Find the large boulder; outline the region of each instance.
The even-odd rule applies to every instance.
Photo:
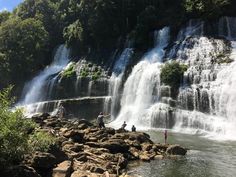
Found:
[[[56,160],[55,156],[49,153],[37,152],[33,155],[32,162],[32,166],[36,169],[49,169],[53,168],[56,162]]]
[[[73,129],[69,130],[67,130],[63,132],[62,132],[64,137],[69,138],[71,138],[73,141],[78,142],[83,142],[84,133]]]
[[[170,155],[186,155],[187,151],[187,150],[179,145],[172,145],[168,147],[166,151],[167,154]]]
[[[72,162],[67,160],[68,161],[65,161],[57,165],[57,167],[53,169],[53,172],[52,177],[69,177],[71,173],[72,167]]]
[[[108,149],[111,153],[128,153],[129,149],[129,146],[123,141],[125,140],[116,139],[118,140],[112,139],[114,140],[111,140],[104,142],[101,143],[100,147]]]
[[[21,165],[17,166],[14,166],[6,170],[7,171],[2,173],[1,171],[1,176],[6,177],[41,177],[33,168],[25,165]]]

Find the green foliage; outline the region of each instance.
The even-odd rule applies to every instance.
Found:
[[[182,80],[184,72],[187,70],[187,66],[179,63],[175,61],[169,63],[168,64],[167,62],[161,70],[161,82],[167,85],[171,86],[171,88],[175,90],[178,89]]]
[[[46,152],[51,149],[49,148],[56,143],[56,138],[47,133],[42,131],[39,131],[30,136],[29,141],[30,146],[32,151],[37,151]]]
[[[22,113],[21,110],[10,111],[9,106],[13,103],[13,99],[11,99],[9,95],[12,88],[12,87],[9,88],[4,90],[0,92],[0,164],[3,168],[6,165],[17,163],[23,158],[23,155],[29,151],[28,140],[29,136],[28,135],[28,130],[32,128],[34,128],[34,124],[29,120],[24,118]]]
[[[224,12],[225,8],[226,7],[230,4],[230,0],[185,0],[184,5],[187,12],[195,15],[196,16],[202,16],[202,18],[207,19],[213,19],[219,17]]]
[[[4,66],[1,66],[0,75],[0,85],[6,86],[10,83],[7,82],[11,81],[15,84],[19,84],[19,82],[26,79],[33,72],[37,71],[38,66],[43,63],[43,57],[47,49],[47,45],[48,34],[45,30],[41,22],[31,18],[24,20],[17,18],[11,18],[4,22],[0,27],[0,60],[4,62]]]
[[[2,23],[8,20],[11,14],[11,13],[7,11],[4,11],[0,12],[0,26],[1,24]]]
[[[82,72],[80,74],[81,77],[88,77],[89,76],[89,72],[86,70],[82,70]]]
[[[99,79],[101,77],[101,73],[102,72],[99,71],[95,72],[92,76],[92,80],[94,80],[94,81]]]
[[[83,42],[83,29],[81,24],[79,20],[77,20],[77,21],[71,24],[67,27],[65,28],[63,33],[64,39],[65,39],[68,46],[79,46],[77,47],[82,46]],[[81,48],[83,47],[79,47]]]
[[[67,69],[63,71],[61,75],[62,75],[63,78],[70,78],[76,74],[75,67],[75,63],[71,63]]]
[[[225,63],[229,64],[227,63],[232,63],[234,60],[228,57],[224,57],[226,58],[221,58],[217,60],[218,65],[219,64],[223,64]]]
[[[146,42],[144,41],[148,41],[148,34],[150,31],[150,29],[154,29],[155,27],[155,25],[158,20],[158,19],[155,12],[157,12],[156,11],[155,7],[151,6],[148,6],[138,17],[137,25],[136,26],[134,30],[130,35],[135,39],[136,45],[137,46],[141,46],[145,44]]]
[[[29,133],[37,126],[29,119],[24,118],[22,111],[18,109],[14,110],[15,111],[10,110],[10,106],[14,103],[14,99],[10,97],[10,91],[13,89],[10,87],[1,91],[0,92],[0,168],[4,169],[7,166],[19,163],[23,158],[25,154],[32,152],[31,150],[40,150],[47,151],[51,144],[54,144],[55,140],[45,133],[37,133],[30,135]]]

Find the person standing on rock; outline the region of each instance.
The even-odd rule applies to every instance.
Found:
[[[168,133],[167,135],[167,130],[164,131],[164,136],[165,144],[167,144],[167,139]]]
[[[123,129],[124,130],[127,125],[125,120],[124,123],[122,125],[121,129]]]
[[[65,116],[66,112],[66,111],[63,105],[61,104],[58,109],[58,114],[59,118],[63,118]]]
[[[100,113],[97,118],[97,123],[99,128],[105,128],[104,120],[102,120],[106,117],[107,117],[111,115],[104,116],[103,112],[100,112]]]

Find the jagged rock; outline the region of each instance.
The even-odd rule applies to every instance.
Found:
[[[18,165],[20,166],[15,166],[10,168],[4,172],[2,173],[1,171],[1,176],[6,177],[41,177],[33,168],[25,165]]]
[[[112,140],[111,142],[111,140],[109,141],[100,143],[101,145],[100,147],[108,149],[111,153],[128,153],[129,147],[123,140],[116,141]]]
[[[55,156],[49,153],[37,152],[33,155],[32,162],[32,166],[36,168],[37,169],[49,169],[53,167],[54,167],[54,166],[56,162],[56,160]]]
[[[64,132],[63,131],[63,136],[67,138],[71,138],[74,142],[82,142],[83,141],[84,133],[80,132],[76,130],[70,129],[72,130],[68,130]]]
[[[103,177],[103,175],[99,174],[97,174],[89,172],[78,170],[74,172],[73,172],[71,176],[72,177]]]
[[[153,157],[145,151],[146,152],[142,152],[139,154],[139,158],[144,161],[150,161]]]
[[[100,129],[94,126],[86,120],[76,120],[56,119],[48,117],[42,121],[44,122],[42,126],[43,130],[49,132],[54,131],[53,135],[57,136],[59,148],[51,149],[50,153],[36,153],[33,158],[29,158],[29,161],[36,170],[43,176],[50,174],[55,164],[59,164],[53,171],[53,177],[67,177],[71,171],[75,172],[71,176],[99,176],[103,176],[108,172],[110,177],[119,175],[127,166],[129,160],[134,160],[139,159],[145,161],[149,161],[153,159],[163,159],[166,154],[173,156],[177,154],[182,155],[186,154],[185,149],[177,145],[173,146],[160,144],[155,144],[150,140],[150,136],[148,134],[140,132],[132,132],[116,130],[112,128],[107,128]]]
[[[166,151],[167,154],[172,155],[186,155],[187,151],[187,150],[179,145],[172,145],[168,147]]]
[[[85,145],[87,145],[91,147],[98,148],[101,146],[100,143],[94,142],[86,142]]]
[[[129,132],[128,135],[129,135],[129,139],[132,141],[137,141],[141,144],[144,143],[148,143],[152,144],[154,143],[150,140],[150,136],[148,134],[140,132]]]
[[[81,119],[77,122],[80,124],[84,124],[90,127],[94,125],[85,119]]]
[[[49,153],[55,156],[56,160],[56,162],[57,164],[64,161],[68,159],[68,157],[64,151],[62,151],[62,149],[57,145],[55,145],[51,147],[49,151]]]
[[[83,130],[87,129],[88,128],[90,127],[86,124],[83,123],[78,125],[78,129]]]
[[[70,174],[72,169],[72,165],[71,161],[65,161],[57,165],[57,167],[53,169],[53,172],[52,177],[69,177]]]
[[[62,147],[63,152],[64,151],[68,152],[72,151],[75,152],[81,152],[79,151],[83,150],[83,145],[82,144],[74,143],[68,143],[66,144]]]
[[[164,159],[164,156],[162,155],[157,155],[153,158],[156,160],[160,160]]]
[[[156,144],[153,146],[153,150],[157,152],[157,151],[161,152],[165,152],[167,150],[168,146],[169,145],[161,144]]]
[[[139,150],[133,147],[130,147],[129,151],[134,157],[138,159],[139,157]]]
[[[46,127],[54,127],[55,129],[56,125],[57,127],[60,122],[59,120],[52,118],[48,119],[47,119],[42,122],[44,122]]]
[[[141,145],[143,151],[150,151],[151,150],[153,145],[152,144],[144,143]]]

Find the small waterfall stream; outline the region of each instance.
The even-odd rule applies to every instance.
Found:
[[[115,63],[113,68],[113,72],[111,78],[110,76],[109,85],[109,96],[111,96],[112,97],[108,98],[110,100],[106,100],[105,109],[104,107],[104,112],[106,112],[110,111],[111,117],[111,119],[115,119],[116,115],[117,117],[117,112],[119,109],[120,102],[120,98],[122,93],[122,82],[124,75],[125,70],[127,65],[129,64],[129,60],[131,57],[133,53],[133,49],[131,48],[125,48],[123,52],[122,52],[120,56]],[[111,108],[108,108],[109,107]]]
[[[64,45],[60,45],[57,49],[55,54],[54,59],[50,66],[47,67],[28,83],[26,84],[24,89],[22,98],[18,104],[19,106],[23,106],[25,109],[25,113],[26,115],[30,115],[36,113],[44,111],[42,110],[47,110],[48,105],[49,105],[46,101],[50,100],[53,89],[58,77],[58,73],[62,71],[67,65],[69,62],[69,56],[70,50],[65,47]],[[57,107],[58,107],[59,101],[57,104],[56,102],[52,108],[52,104],[50,104],[50,110],[52,110]]]
[[[23,92],[25,94],[20,102],[20,104],[25,105],[34,103],[42,101],[44,101],[47,99],[46,97],[48,93],[50,97],[50,95],[53,87],[57,77],[57,73],[58,73],[63,70],[63,69],[69,62],[69,49],[67,49],[64,45],[60,45],[57,50],[53,61],[51,65],[47,67],[33,79],[33,80],[26,84],[26,85]],[[52,77],[54,78],[49,78]]]

